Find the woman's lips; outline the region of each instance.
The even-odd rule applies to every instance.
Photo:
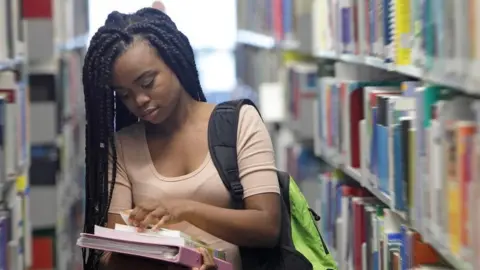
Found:
[[[141,118],[147,121],[153,121],[156,117],[159,110],[158,108],[154,109],[148,110],[146,112]]]

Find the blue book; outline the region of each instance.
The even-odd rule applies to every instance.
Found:
[[[389,195],[389,171],[390,167],[389,156],[389,134],[388,111],[388,105],[389,97],[380,95],[375,98],[377,98],[377,119],[376,124],[377,136],[376,140],[377,146],[377,171],[378,183],[380,190],[381,190]]]
[[[376,129],[377,123],[377,107],[373,107],[372,110],[371,114],[372,118],[372,133],[370,145],[370,171],[373,175],[377,176],[377,127]]]
[[[6,216],[1,216],[0,219],[0,269],[3,270],[7,270],[8,268],[8,259],[7,255],[8,241],[8,220]]]
[[[404,186],[404,160],[405,160],[403,156],[404,151],[402,141],[402,129],[401,125],[395,125],[393,128],[393,144],[394,156],[393,154],[394,160],[394,189],[395,199],[394,204],[396,209],[401,211],[405,211],[405,203],[403,195],[405,191]],[[405,147],[409,147],[406,144]]]
[[[282,6],[283,18],[283,26],[284,34],[289,34],[293,33],[293,5],[292,0],[284,0],[282,1],[283,7]]]
[[[388,127],[380,124],[376,124],[377,136],[377,171],[378,183],[380,190],[388,194],[389,194],[389,163],[388,140]]]
[[[0,175],[2,178],[6,177],[7,171],[6,173],[5,146],[6,140],[5,142],[6,130],[6,107],[7,103],[4,97],[0,97]]]
[[[390,0],[383,0],[383,23],[384,27],[383,32],[383,39],[384,45],[386,48],[390,48],[393,44],[392,30],[393,24],[392,20],[390,20],[390,6],[392,1]],[[385,54],[386,60],[387,62],[391,62],[393,59],[390,58],[388,53],[386,56]]]
[[[401,225],[400,229],[401,237],[401,243],[402,243],[400,247],[401,266],[401,270],[408,270],[408,261],[407,257],[408,255],[408,251],[407,247],[408,237],[407,233],[408,229],[406,226],[402,225]]]
[[[348,6],[343,6],[341,9],[341,27],[342,36],[343,49],[342,53],[351,53],[353,52],[348,50],[348,49],[351,42],[351,8]]]

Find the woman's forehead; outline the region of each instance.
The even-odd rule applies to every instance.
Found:
[[[138,41],[133,44],[127,48],[125,52],[120,55],[116,60],[113,67],[114,81],[131,81],[138,77],[146,71],[149,70],[157,69],[165,63],[161,60],[158,56],[154,48],[149,45],[147,41]]]

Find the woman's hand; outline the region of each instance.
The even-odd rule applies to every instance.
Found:
[[[155,230],[165,225],[178,223],[183,221],[183,217],[188,207],[188,201],[184,200],[168,199],[169,200],[159,201],[153,200],[141,203],[134,208],[130,214],[129,218],[129,222],[135,226],[140,230],[143,230],[150,227]]]
[[[213,270],[217,269],[217,265],[216,267],[213,257],[208,251],[203,248],[198,249],[198,250],[202,255],[203,263],[201,267],[199,268],[193,268],[193,270]]]

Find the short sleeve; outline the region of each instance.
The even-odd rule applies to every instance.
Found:
[[[280,193],[279,185],[276,170],[273,147],[269,133],[264,123],[256,109],[252,106],[246,105],[241,108],[240,112],[237,138],[237,152],[240,178],[244,191],[244,198],[264,193]]]
[[[116,159],[117,168],[114,187],[113,192],[112,199],[110,204],[109,213],[118,213],[124,210],[130,209],[133,207],[132,192],[132,186],[127,174],[124,158],[124,155],[122,146],[121,139],[117,137],[116,140],[116,145],[117,161]],[[114,164],[113,155],[109,155],[109,190],[112,183],[112,164]]]

